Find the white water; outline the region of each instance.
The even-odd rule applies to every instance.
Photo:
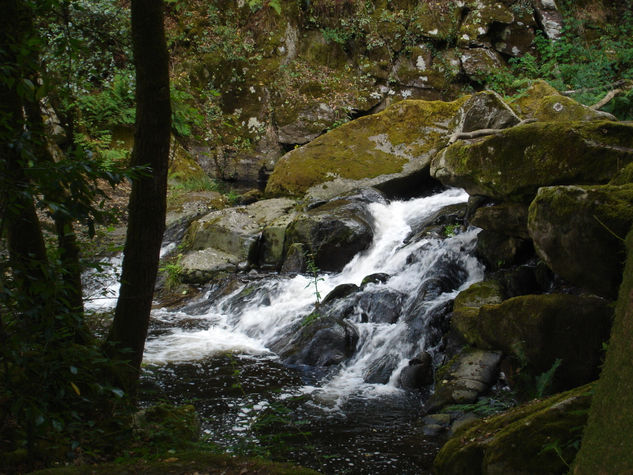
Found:
[[[468,195],[461,190],[451,189],[430,197],[384,205],[375,203],[368,206],[376,221],[374,242],[368,250],[358,255],[339,273],[322,275],[323,280],[318,282],[318,290],[323,297],[339,284],[352,283],[359,285],[364,277],[376,273],[387,273],[392,277],[384,284],[369,284],[402,292],[407,295],[402,304],[403,309],[415,300],[420,285],[433,274],[434,266],[442,259],[449,257],[457,261],[467,275],[460,287],[444,293],[423,303],[422,313],[441,305],[456,295],[458,291],[483,277],[483,267],[464,250],[472,249],[477,231],[470,230],[447,239],[425,238],[410,244],[404,244],[411,231],[412,223],[419,222],[447,205],[466,202]],[[233,302],[244,286],[214,304],[200,316],[162,310],[152,314],[155,320],[173,323],[183,319],[199,319],[210,324],[206,330],[189,330],[175,329],[147,342],[144,357],[145,362],[158,364],[202,359],[210,355],[230,351],[242,354],[270,356],[269,344],[292,328],[314,309],[315,290],[308,277],[299,275],[292,278],[277,278],[259,282],[257,291],[251,301],[237,311]],[[319,386],[307,386],[304,391],[317,395],[320,399],[338,404],[351,394],[369,396],[395,392],[398,373],[419,352],[429,348],[424,335],[411,341],[409,323],[402,318],[396,324],[380,323],[362,323],[359,314],[350,317],[359,335],[356,352],[337,372]],[[363,382],[368,368],[381,358],[390,358],[398,364],[387,384],[368,384]]]

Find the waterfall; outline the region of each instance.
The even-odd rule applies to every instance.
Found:
[[[354,354],[332,370],[317,384],[306,384],[302,391],[336,403],[353,394],[361,394],[365,397],[400,391],[397,387],[398,374],[411,358],[423,351],[433,354],[437,343],[428,335],[435,314],[446,310],[446,304],[462,289],[483,278],[483,268],[472,255],[477,230],[469,229],[450,237],[431,235],[412,238],[420,224],[446,206],[465,202],[469,196],[461,190],[451,189],[432,196],[405,201],[395,201],[388,204],[373,203],[368,206],[375,221],[373,244],[365,251],[355,256],[340,273],[323,273],[316,286],[323,297],[340,284],[360,284],[367,275],[381,273],[390,276],[383,282],[370,283],[353,296],[353,311],[345,318],[359,336]],[[144,359],[146,363],[191,362],[226,351],[269,358],[275,356],[271,348],[296,334],[304,318],[314,310],[315,292],[314,282],[304,275],[288,276],[270,274],[264,277],[254,276],[231,293],[211,302],[211,289],[193,305],[174,311],[163,309],[154,312],[153,319],[172,328],[147,340]],[[378,366],[387,364],[387,373],[383,382],[368,382],[368,372]],[[372,301],[372,294],[380,293],[396,296],[397,305],[379,305]],[[374,306],[377,312],[392,311],[398,319],[394,322],[385,322],[382,315],[367,315]],[[177,323],[185,320],[189,322],[184,328]]]

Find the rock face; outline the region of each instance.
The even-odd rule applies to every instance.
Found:
[[[501,200],[529,203],[540,186],[572,183],[585,184],[607,183],[621,167],[633,161],[633,125],[615,122],[595,121],[562,123],[538,122],[518,126],[476,141],[459,141],[446,148],[433,159],[431,166],[432,175],[447,185],[462,187],[471,195],[482,195]]]
[[[633,185],[615,186],[566,186],[541,188],[530,207],[529,222],[529,230],[538,254],[555,273],[574,284],[608,298],[615,298],[621,279],[624,256],[623,238],[633,222]]]
[[[633,424],[633,368],[631,361],[633,334],[633,232],[629,232],[626,241],[627,255],[626,266],[617,304],[614,322],[601,375],[596,385],[587,426],[584,431],[581,448],[572,468],[573,474],[612,473],[625,473],[633,471],[633,439],[630,428]]]
[[[347,191],[365,186],[373,186],[379,188],[389,188],[390,183],[396,182],[400,188],[407,188],[406,178],[410,178],[409,187],[420,187],[420,174],[426,170],[434,153],[439,149],[441,140],[448,132],[449,123],[463,102],[415,101],[411,100],[398,103],[378,114],[363,117],[333,130],[302,147],[289,152],[278,162],[267,184],[266,192],[272,194],[300,195],[307,192],[309,197],[316,199],[330,198]]]
[[[529,373],[536,375],[547,372],[559,358],[561,363],[554,376],[554,387],[559,390],[566,389],[589,382],[597,376],[602,352],[602,344],[607,338],[611,322],[612,312],[609,302],[600,298],[559,294],[517,296],[497,304],[468,303],[469,298],[458,299],[453,313],[452,324],[468,343],[479,348],[499,350],[516,358]],[[497,299],[495,291],[482,301]]]
[[[434,462],[434,472],[449,475],[510,474],[528,473],[551,474],[568,473],[567,461],[573,460],[586,418],[591,399],[591,384],[542,400],[538,400],[493,417],[488,418],[459,430],[441,449]]]

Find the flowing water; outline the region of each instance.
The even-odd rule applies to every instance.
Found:
[[[195,300],[176,310],[154,310],[144,358],[144,385],[177,402],[192,401],[202,418],[205,437],[235,452],[248,450],[291,460],[326,473],[427,473],[437,448],[437,441],[423,437],[419,420],[425,393],[400,389],[397,377],[410,360],[426,350],[438,364],[441,359],[442,336],[451,301],[460,290],[483,278],[483,268],[472,255],[477,229],[463,230],[449,237],[418,232],[429,218],[446,206],[465,202],[468,197],[462,190],[450,189],[433,196],[389,204],[373,203],[368,206],[375,221],[372,247],[357,255],[340,273],[319,274],[317,282],[304,275],[289,276],[252,272],[237,276],[229,288],[210,285]],[[315,308],[316,290],[323,296],[342,283],[360,285],[365,277],[379,273],[384,276],[326,307],[325,314],[341,313],[355,336],[354,352],[338,364],[315,368],[288,353],[288,343],[304,331],[307,317]]]

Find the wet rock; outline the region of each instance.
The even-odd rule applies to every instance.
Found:
[[[541,188],[530,208],[529,222],[528,226],[537,252],[554,273],[574,284],[608,298],[615,298],[621,279],[624,247],[621,237],[625,235],[633,222],[633,185],[615,186],[568,186]]]
[[[460,475],[467,474],[496,473],[502,474],[523,473],[555,474],[566,473],[569,469],[566,460],[572,461],[577,450],[582,428],[586,422],[588,409],[591,401],[591,384],[542,400],[538,400],[467,426],[460,430],[442,447],[434,462],[435,473]],[[555,440],[557,451],[551,446]]]
[[[385,384],[389,382],[392,373],[397,367],[399,358],[395,355],[387,354],[381,356],[370,364],[364,374],[363,378],[364,382],[371,384]]]
[[[339,271],[359,252],[365,249],[370,245],[373,238],[372,224],[373,220],[364,203],[342,199],[330,202],[297,216],[287,228],[285,238],[285,242],[288,248],[295,243],[302,243],[309,249],[318,268],[325,271]]]
[[[421,389],[433,383],[433,361],[431,356],[428,352],[423,352],[417,357],[410,360],[408,365],[402,369],[398,378],[398,385],[404,389],[413,390]]]
[[[592,296],[579,296],[559,294],[517,296],[497,304],[486,304],[479,307],[469,307],[459,302],[452,317],[452,324],[470,345],[489,350],[500,350],[518,360],[528,374],[538,375],[550,370],[557,360],[562,361],[553,378],[554,390],[566,389],[589,382],[597,377],[602,353],[602,344],[608,336],[613,311],[606,300]]]
[[[352,356],[355,350],[358,339],[358,334],[354,326],[345,320],[319,316],[318,314],[310,322],[297,328],[290,338],[285,337],[282,341],[272,342],[271,349],[281,356],[285,363],[293,365],[330,366],[338,364]]]
[[[181,278],[184,283],[203,283],[216,278],[221,278],[223,274],[236,272],[237,266],[241,260],[237,256],[230,254],[211,248],[188,252],[181,260],[180,264],[182,268],[181,273]]]
[[[400,183],[401,187],[419,187],[419,172],[427,169],[431,158],[439,147],[441,139],[448,133],[447,125],[464,100],[449,103],[436,101],[407,100],[394,104],[381,113],[360,118],[332,130],[309,143],[284,155],[277,164],[267,184],[266,193],[273,194],[301,195],[307,192],[310,199],[327,199],[353,189],[371,186],[382,185],[411,176],[418,180],[412,184]]]
[[[326,305],[331,302],[338,299],[342,299],[347,297],[359,291],[360,289],[357,285],[349,283],[341,284],[337,286],[331,291],[330,291],[322,301],[322,305]]]
[[[287,228],[294,218],[294,212],[280,217],[273,221],[264,228],[259,239],[257,251],[257,264],[262,269],[279,270],[284,262],[285,236]]]
[[[588,184],[607,183],[621,167],[633,161],[633,125],[625,123],[601,121],[567,123],[539,122],[520,125],[476,141],[458,141],[445,149],[432,160],[431,174],[446,185],[463,187],[470,195],[481,195],[504,201],[529,203],[536,194],[537,189],[542,186],[571,183]]]
[[[406,296],[400,292],[392,289],[384,288],[370,291],[365,291],[360,297],[358,301],[358,306],[361,313],[361,318],[363,322],[380,323],[387,323],[392,324],[397,322],[402,312],[402,304]]]
[[[449,404],[468,404],[474,402],[478,396],[486,392],[497,379],[499,364],[502,356],[501,352],[495,352],[474,349],[464,351],[436,371],[435,377],[436,383],[435,392],[426,405],[427,410],[431,411]]]
[[[387,282],[391,275],[384,273],[375,273],[364,277],[361,283],[361,289],[364,289],[367,285],[372,284],[381,284]]]

